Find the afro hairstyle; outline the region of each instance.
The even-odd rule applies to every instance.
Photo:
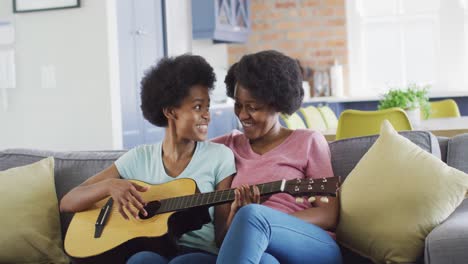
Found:
[[[184,98],[189,95],[191,87],[196,85],[200,85],[208,87],[209,91],[213,90],[213,86],[216,79],[213,69],[206,61],[203,57],[189,54],[185,54],[176,57],[164,58],[159,61],[156,66],[151,67],[145,74],[141,82],[141,108],[144,118],[155,126],[164,127],[168,126],[168,121],[163,112],[163,109],[169,107],[179,107]]]
[[[269,105],[278,112],[286,114],[292,114],[301,106],[304,95],[302,84],[303,79],[301,71],[297,61],[277,51],[272,50],[268,50],[252,54],[245,55],[236,63],[231,66],[226,76],[225,81],[228,96],[234,98],[236,85],[241,85],[250,92],[254,98]]]

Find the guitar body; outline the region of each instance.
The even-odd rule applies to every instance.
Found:
[[[74,258],[75,262],[100,263],[105,260],[114,263],[124,263],[129,257],[137,252],[147,250],[156,252],[164,256],[175,255],[177,248],[176,239],[186,232],[198,229],[211,220],[208,211],[208,207],[199,207],[177,212],[169,212],[155,215],[147,219],[135,219],[126,211],[130,219],[124,219],[119,212],[116,203],[111,209],[105,226],[100,237],[95,238],[95,225],[102,208],[109,199],[109,196],[94,205],[86,211],[76,213],[69,226],[65,239],[65,251]],[[140,194],[146,202],[163,200],[169,198],[199,193],[195,181],[191,179],[178,179],[161,185],[152,185],[139,181],[131,180],[143,186],[150,186],[149,190]]]
[[[234,189],[222,190],[200,194],[194,180],[185,178],[158,185],[152,185],[139,181],[131,181],[144,186],[150,186],[149,190],[140,194],[148,204],[144,207],[149,215],[138,220],[134,218],[125,210],[130,219],[126,221],[118,210],[118,206],[112,204],[108,197],[99,201],[86,211],[76,213],[70,224],[65,237],[65,251],[73,258],[74,262],[99,263],[125,263],[130,256],[141,251],[153,251],[165,256],[174,256],[177,251],[176,239],[183,234],[190,231],[199,229],[211,220],[208,211],[208,207],[233,201],[235,197]],[[256,185],[260,191],[260,195],[271,195],[277,193],[284,192],[294,196],[314,195],[325,196],[335,196],[339,185],[339,176],[320,179],[303,179],[281,180]],[[97,221],[102,232],[95,237],[96,225]]]

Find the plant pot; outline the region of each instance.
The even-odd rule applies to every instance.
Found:
[[[421,117],[420,108],[417,108],[413,109],[406,109],[405,111],[411,124],[413,128],[413,129],[417,129],[420,125]]]

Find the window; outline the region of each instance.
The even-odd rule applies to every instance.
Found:
[[[432,86],[431,93],[436,94],[467,91],[468,82],[465,76],[468,71],[468,21],[467,0],[347,0],[347,18],[349,45],[350,85],[350,96],[368,96],[379,95],[393,87],[402,87],[411,83],[428,84]]]

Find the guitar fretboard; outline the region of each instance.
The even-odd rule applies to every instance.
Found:
[[[157,210],[157,214],[174,211],[178,211],[201,206],[211,206],[233,201],[235,197],[234,190],[236,189],[228,189],[224,190],[205,193],[199,193],[192,195],[183,196],[171,198],[160,200],[161,205],[159,209]],[[282,191],[281,189],[283,180],[267,183],[257,185],[260,191],[260,195],[266,195],[278,193]]]

